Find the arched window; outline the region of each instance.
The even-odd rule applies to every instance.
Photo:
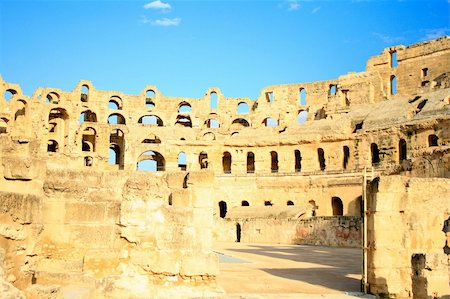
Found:
[[[277,152],[273,151],[270,152],[271,158],[271,172],[273,173],[277,173],[278,171],[278,156]]]
[[[397,51],[395,50],[390,52],[390,66],[393,67],[397,67],[398,65],[397,55]]]
[[[223,155],[222,160],[223,168],[223,172],[227,174],[232,172],[231,171],[232,157],[230,153],[228,152],[224,152]]]
[[[108,124],[125,124],[125,119],[122,115],[117,113],[112,113],[108,118]]]
[[[82,140],[82,151],[90,151],[94,152],[95,151],[96,139],[96,132],[94,128],[88,127],[83,131]]]
[[[155,125],[159,127],[162,127],[163,125],[163,121],[158,116],[154,115],[144,115],[146,116],[142,116],[138,121],[138,123],[146,125]]]
[[[311,200],[307,203],[309,203],[311,211],[311,216],[314,216],[312,217],[316,216],[316,210],[318,207],[317,208],[315,201],[313,200]]]
[[[120,170],[124,168],[124,160],[125,138],[124,134],[121,130],[117,129],[113,129],[110,134],[110,147],[109,164],[112,165],[118,165]]]
[[[350,150],[348,146],[344,146],[343,149],[343,169],[347,169],[349,161],[350,155]]]
[[[278,126],[278,120],[268,117],[270,118],[265,118],[262,123],[263,123],[265,127],[274,127]]]
[[[390,78],[390,93],[391,95],[395,95],[397,92],[397,80],[395,76],[393,74]]]
[[[250,125],[248,121],[246,119],[242,118],[238,118],[238,119],[233,120],[231,127],[236,129],[238,128],[245,127],[249,127]]]
[[[54,92],[49,92],[51,93],[47,94],[46,99],[47,99],[47,103],[58,104],[60,99],[60,95],[58,93]]]
[[[304,88],[300,88],[299,91],[299,101],[301,106],[306,106],[306,89]]]
[[[331,84],[330,83],[329,88],[328,94],[331,95],[336,95],[337,91],[337,86],[335,84]]]
[[[287,206],[294,206],[294,202],[290,200],[288,201],[287,202]]]
[[[192,108],[190,104],[186,102],[183,102],[178,105],[178,113],[190,113],[192,110]]]
[[[208,167],[208,156],[206,152],[201,152],[199,155],[199,159],[200,169],[207,169]]]
[[[160,138],[157,136],[153,134],[152,134],[148,136],[149,137],[145,139],[140,143],[155,144],[160,144],[161,142]]]
[[[428,144],[430,147],[437,146],[438,146],[438,141],[439,139],[437,135],[433,134],[432,134],[428,136]]]
[[[154,102],[155,96],[155,92],[152,90],[147,90],[146,93],[145,103],[145,107],[148,109],[152,109],[155,108],[155,104]]]
[[[321,148],[319,148],[318,151],[318,159],[321,172],[322,170],[323,172],[326,168],[326,162],[324,152],[325,151]]]
[[[91,167],[93,164],[93,157],[89,156],[85,156],[87,157],[84,157],[84,166]]]
[[[209,128],[219,128],[220,126],[220,124],[218,120],[216,119],[209,119],[205,121],[206,127]]]
[[[241,202],[241,206],[250,206],[248,201],[245,201],[245,200]]]
[[[240,102],[237,107],[237,114],[248,114],[249,112],[249,108],[248,104],[244,102]]]
[[[110,145],[109,154],[109,165],[118,165],[120,164],[120,160],[121,152],[120,147],[116,144],[112,144]]]
[[[180,170],[185,171],[186,171],[187,167],[187,156],[185,152],[180,152],[178,156],[178,166]]]
[[[247,173],[254,173],[255,171],[255,156],[253,152],[248,152],[247,155]]]
[[[266,206],[273,206],[273,203],[269,200],[267,201],[265,201],[264,204]]]
[[[305,110],[300,110],[297,117],[297,122],[298,124],[302,124],[306,122],[308,117],[308,112]]]
[[[212,141],[216,139],[215,136],[215,134],[211,132],[206,132],[203,136],[203,140]]]
[[[332,208],[333,216],[342,216],[343,214],[343,205],[342,200],[338,197],[332,197]]]
[[[191,119],[189,116],[178,115],[177,118],[175,125],[184,127],[188,127],[192,128],[192,124]]]
[[[7,126],[8,120],[5,118],[0,118],[0,134],[4,134],[7,133]]]
[[[14,120],[17,121],[19,118],[24,117],[25,117],[26,113],[26,111],[27,103],[23,100],[18,100],[17,103],[17,110],[15,114]]]
[[[210,94],[210,109],[217,109],[218,105],[218,96],[216,92],[214,91],[213,90]]]
[[[400,162],[407,159],[407,144],[405,140],[404,139],[400,139],[399,144],[399,160]]]
[[[57,141],[53,140],[49,140],[47,144],[47,152],[58,152],[58,150],[59,150]]]
[[[122,108],[122,101],[120,97],[116,96],[112,96],[109,101],[108,104],[108,108],[112,110],[121,110]]]
[[[380,161],[380,155],[378,147],[378,145],[374,143],[371,144],[371,149],[372,165],[377,165]]]
[[[15,95],[17,94],[17,91],[13,89],[9,89],[4,92],[4,97],[6,101],[6,102],[10,102],[10,101],[14,96]]]
[[[295,172],[301,172],[301,160],[302,162],[301,152],[299,150],[295,150]]]
[[[221,218],[225,218],[225,217],[227,213],[227,205],[225,201],[220,201],[219,204],[219,208],[220,216]]]
[[[165,160],[163,156],[158,152],[150,150],[141,154],[138,159],[137,168],[138,171],[147,171],[152,172],[161,171],[165,171]]]
[[[150,89],[146,91],[146,98],[148,98],[153,99],[155,96],[155,91]]]
[[[82,124],[84,122],[97,122],[97,118],[95,113],[90,110],[86,110],[80,114],[79,123]]]
[[[89,91],[89,87],[86,85],[82,85],[81,90],[81,102],[86,102],[88,101]]]

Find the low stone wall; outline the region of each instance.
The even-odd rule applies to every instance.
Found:
[[[361,247],[362,233],[361,218],[353,216],[334,216],[324,217],[313,217],[305,219],[216,219],[215,238],[220,241],[235,242],[238,238],[239,226],[240,228],[240,242],[257,243],[299,244],[306,245],[315,245],[345,247]]]

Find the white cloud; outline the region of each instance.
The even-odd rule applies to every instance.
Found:
[[[447,35],[450,33],[450,29],[448,28],[436,28],[434,29],[426,29],[425,32],[425,36],[421,39],[424,40],[429,40],[436,39],[445,35]]]
[[[296,0],[288,0],[288,10],[290,11],[294,11],[300,9],[300,3]]]
[[[321,8],[320,5],[319,7],[315,7],[311,12],[313,14],[317,13]]]
[[[171,26],[177,26],[180,24],[181,20],[181,18],[171,18],[173,19],[165,18],[161,18],[163,19],[152,20],[154,21],[149,21],[150,24],[154,26],[166,26],[164,27]]]
[[[143,8],[146,9],[164,10],[169,10],[171,9],[171,5],[168,3],[163,2],[159,0],[155,0],[157,1],[150,2],[144,5]]]

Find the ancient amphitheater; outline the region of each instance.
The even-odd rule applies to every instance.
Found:
[[[83,288],[83,298],[172,298],[222,296],[216,279],[219,269],[217,257],[212,248],[214,241],[247,242],[364,247],[363,283],[369,293],[400,298],[425,298],[450,296],[448,247],[443,248],[450,240],[450,228],[444,224],[450,210],[450,37],[441,38],[408,46],[394,46],[369,59],[365,72],[349,73],[328,81],[268,86],[263,88],[258,99],[228,98],[217,88],[209,88],[201,98],[167,97],[153,85],[145,86],[139,94],[131,95],[116,91],[97,90],[91,81],[81,80],[71,92],[53,88],[38,88],[31,97],[24,95],[19,85],[6,82],[0,77],[0,203],[0,289],[7,298],[67,298],[73,288]]]

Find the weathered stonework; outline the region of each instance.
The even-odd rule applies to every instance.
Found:
[[[0,246],[5,252],[5,275],[0,275],[30,298],[50,298],[76,292],[87,298],[146,298],[151,297],[204,296],[218,292],[215,277],[218,270],[217,259],[211,250],[213,239],[233,239],[235,220],[229,210],[251,206],[257,215],[271,206],[303,210],[303,220],[277,219],[280,228],[296,229],[291,236],[280,237],[280,242],[290,241],[344,246],[359,244],[362,229],[357,229],[346,216],[361,217],[364,205],[363,178],[370,180],[380,176],[380,186],[392,186],[392,193],[382,191],[367,199],[369,210],[381,203],[396,213],[387,219],[381,210],[369,217],[368,237],[372,244],[385,244],[386,248],[376,247],[368,256],[370,289],[375,293],[405,296],[424,291],[410,288],[412,280],[421,281],[426,277],[430,291],[446,295],[447,289],[430,287],[443,276],[423,272],[411,277],[411,255],[416,254],[417,266],[438,261],[440,271],[447,268],[434,243],[422,246],[422,236],[435,236],[439,245],[446,237],[436,229],[447,208],[450,171],[450,37],[443,38],[414,45],[387,48],[380,55],[369,58],[365,72],[345,74],[336,79],[318,82],[276,85],[263,88],[258,99],[226,98],[218,88],[210,88],[198,99],[166,96],[154,86],[147,86],[136,96],[114,91],[97,90],[91,82],[83,80],[70,92],[54,88],[38,88],[31,97],[23,94],[19,85],[0,80]],[[411,245],[405,259],[397,258],[399,275],[388,273],[389,265],[376,259],[393,256],[401,236],[406,236],[421,246]],[[265,241],[267,236],[257,239],[255,224],[268,228],[275,223],[272,216],[242,222],[241,235],[245,241]],[[418,185],[441,200],[432,213],[421,201],[422,191]],[[307,229],[329,224],[336,233],[316,238],[316,231]],[[418,236],[409,233],[409,227],[415,218],[424,225],[415,226]],[[333,223],[340,220],[344,226],[341,230]],[[135,171],[154,168],[154,172]]]

